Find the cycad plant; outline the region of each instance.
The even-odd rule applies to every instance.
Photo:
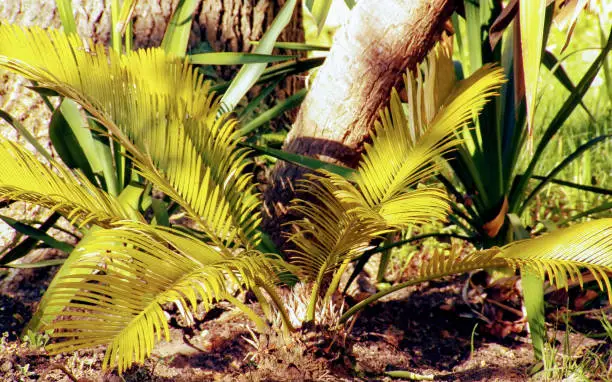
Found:
[[[51,158],[48,165],[42,164],[24,148],[6,141],[2,142],[0,188],[3,199],[23,201],[40,205],[57,212],[87,233],[71,253],[44,296],[28,329],[52,328],[55,337],[67,339],[49,347],[59,351],[102,343],[110,344],[104,364],[118,365],[121,370],[150,353],[155,336],[168,335],[167,323],[160,306],[167,302],[175,302],[187,318],[198,300],[210,305],[213,299],[230,299],[254,318],[254,314],[232,297],[233,290],[246,287],[261,295],[259,288],[265,288],[278,301],[271,287],[284,264],[273,255],[265,255],[255,250],[260,240],[257,228],[259,221],[258,200],[250,174],[245,172],[247,150],[236,146],[240,137],[235,128],[236,121],[219,111],[219,103],[195,69],[183,61],[158,49],[136,51],[121,55],[100,45],[88,47],[78,36],[34,28],[26,29],[1,25],[0,65],[37,82],[39,86],[78,103],[101,131],[125,149],[125,155],[135,166],[131,184],[117,197],[98,188],[81,171],[69,171]],[[165,227],[158,221],[146,222],[141,212],[141,199],[131,197],[134,190],[140,190],[153,187],[180,205],[192,223],[184,232]]]
[[[440,189],[418,185],[441,167],[441,155],[450,152],[462,139],[461,132],[504,81],[500,68],[488,65],[429,101],[431,71],[407,76],[411,104],[407,118],[397,92],[393,94],[390,109],[383,112],[359,168],[347,179],[322,170],[299,184],[303,197],[292,206],[306,216],[296,224],[294,265],[273,254],[259,252],[259,199],[247,169],[249,151],[239,145],[242,138],[235,119],[220,111],[219,102],[199,73],[183,59],[156,48],[122,54],[57,31],[0,25],[0,67],[19,73],[48,93],[74,100],[83,109],[95,132],[124,149],[115,164],[125,159],[134,165],[129,184],[117,196],[104,190],[80,170],[70,170],[49,157],[44,165],[24,148],[5,140],[0,141],[0,196],[7,201],[18,200],[40,205],[61,214],[85,233],[48,288],[28,329],[49,330],[55,340],[47,349],[53,352],[71,351],[96,345],[107,345],[104,367],[117,365],[120,372],[149,355],[156,342],[168,335],[168,323],[161,306],[173,302],[188,322],[197,303],[206,307],[223,298],[240,308],[263,329],[265,322],[233,295],[237,289],[251,289],[266,312],[271,311],[265,292],[279,311],[287,328],[292,329],[274,287],[282,273],[289,271],[315,281],[307,320],[314,320],[316,304],[324,276],[333,275],[328,297],[333,292],[347,264],[368,249],[381,235],[435,219],[443,219],[450,209],[448,196]],[[612,220],[581,224],[560,233],[460,259],[454,254],[439,253],[412,283],[486,267],[518,267],[550,277],[558,286],[566,286],[569,278],[580,278],[579,267],[587,267],[600,282],[605,271],[612,270],[611,247]],[[154,207],[161,200],[141,191],[151,189],[181,207],[190,224],[167,227],[167,217]],[[341,320],[380,296],[376,296],[348,311]],[[430,66],[446,48],[441,47],[432,53]]]

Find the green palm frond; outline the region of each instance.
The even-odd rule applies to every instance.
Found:
[[[52,353],[71,351],[99,345],[108,345],[103,367],[118,365],[120,373],[134,362],[142,362],[161,338],[169,339],[167,320],[161,305],[172,302],[176,304],[179,311],[188,320],[200,301],[207,310],[216,299],[221,299],[238,288],[249,288],[257,286],[255,280],[266,280],[273,284],[282,263],[276,258],[256,252],[227,256],[211,246],[172,230],[132,223],[128,223],[111,229],[97,230],[74,250],[76,257],[71,266],[73,273],[61,277],[47,293],[47,307],[61,306],[64,310],[60,317],[55,311],[51,315],[52,322],[46,328],[53,330],[51,336],[58,341],[46,347]]]
[[[581,270],[586,269],[594,276],[601,290],[608,292],[608,298],[612,300],[612,290],[607,273],[612,272],[612,219],[608,218],[578,224],[552,232],[536,238],[517,241],[500,248],[496,247],[482,251],[477,251],[465,257],[446,251],[441,251],[434,254],[427,265],[420,268],[419,273],[409,280],[378,293],[361,302],[353,307],[343,315],[342,322],[362,308],[388,294],[409,286],[450,275],[459,274],[479,269],[507,267],[512,268],[520,268],[548,278],[557,288],[567,288],[570,281],[577,280],[581,286],[583,282]]]
[[[75,100],[122,145],[126,148],[142,175],[179,203],[216,244],[223,246],[235,243],[249,246],[258,244],[259,235],[256,229],[259,223],[258,201],[249,174],[243,174],[248,150],[236,147],[239,136],[235,128],[235,122],[226,115],[219,116],[219,104],[201,75],[185,62],[169,56],[161,49],[139,50],[120,55],[102,46],[84,42],[74,35],[67,36],[60,32],[36,28],[22,29],[8,25],[0,25],[0,65],[64,96]]]
[[[367,250],[372,239],[388,232],[446,217],[449,208],[446,193],[439,189],[427,187],[419,188],[414,187],[433,174],[438,168],[435,162],[442,154],[454,148],[460,141],[458,132],[481,110],[487,100],[503,82],[502,69],[489,66],[483,68],[451,90],[438,110],[421,109],[420,102],[416,109],[406,116],[398,92],[392,92],[390,108],[381,112],[381,122],[376,123],[371,145],[367,144],[355,177],[350,181],[331,173],[321,172],[304,183],[303,191],[317,201],[298,200],[293,210],[306,218],[296,223],[297,232],[289,238],[296,245],[295,260],[310,277],[320,280],[325,272],[333,271],[342,264]],[[429,57],[424,69],[426,77],[408,75],[408,79],[416,82],[411,84],[410,94],[423,102],[436,102],[435,96],[427,90],[429,85],[442,77],[436,77],[438,71],[447,67],[443,64],[436,66],[437,60],[447,56],[451,50],[438,48]]]
[[[18,200],[39,205],[60,213],[74,224],[81,226],[91,223],[108,228],[113,222],[128,219],[142,220],[137,211],[128,211],[120,205],[117,199],[106,193],[90,183],[88,179],[80,173],[72,173],[56,163],[51,163],[52,168],[44,165],[31,153],[26,149],[15,143],[0,139],[0,195],[3,199],[12,200]]]
[[[458,83],[456,87],[446,99],[439,110],[413,145],[410,133],[410,126],[418,125],[418,120],[409,125],[406,118],[394,117],[387,112],[383,113],[381,123],[376,125],[371,145],[366,145],[365,152],[359,167],[356,182],[369,206],[374,207],[391,200],[407,188],[414,186],[426,179],[439,169],[434,160],[455,147],[460,141],[459,133],[483,107],[489,98],[494,95],[504,80],[502,69],[491,66],[485,66],[470,77]],[[401,101],[395,93],[391,100],[391,110],[401,110]],[[426,81],[420,89],[428,88]]]
[[[371,247],[370,241],[374,238],[379,237],[388,231],[383,221],[377,216],[368,215],[351,210],[351,206],[345,202],[341,202],[335,193],[338,189],[337,183],[344,179],[325,172],[327,176],[321,175],[307,175],[307,179],[300,181],[297,188],[298,195],[303,194],[315,200],[298,200],[290,209],[306,218],[292,223],[298,229],[289,239],[297,248],[288,251],[293,254],[292,262],[299,266],[303,275],[309,279],[321,278],[326,274],[335,270],[346,260],[351,260]]]
[[[464,259],[453,256],[440,255],[434,258],[428,266],[423,268],[417,277],[422,278],[459,273],[480,268],[504,267],[517,268],[523,268],[540,275],[543,280],[546,276],[552,284],[559,288],[564,288],[568,286],[568,280],[578,280],[582,287],[581,268],[585,268],[594,276],[602,290],[612,292],[606,272],[612,271],[612,219],[599,219],[555,231],[533,239],[527,239],[513,242],[500,248],[496,247],[486,250],[476,252]]]

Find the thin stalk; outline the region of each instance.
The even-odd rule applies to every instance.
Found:
[[[288,314],[285,309],[284,305],[282,301],[278,295],[271,287],[271,286],[266,283],[261,282],[261,280],[257,281],[261,283],[261,286],[268,294],[276,306],[280,313],[282,321],[287,329],[292,332],[295,332],[296,330],[291,323]]]
[[[341,278],[351,261],[350,259],[345,259],[338,269],[335,272],[328,289],[324,297],[323,303],[324,305],[328,303],[336,290],[338,289]]]
[[[316,302],[317,304],[319,291],[325,274],[326,267],[324,265],[319,271],[317,277],[314,282],[312,292],[307,309],[306,322],[313,322],[315,318]]]
[[[234,297],[229,294],[228,293],[225,297],[226,300],[237,307],[243,312],[254,322],[257,327],[258,331],[263,332],[266,330],[267,326],[263,319],[259,316],[250,308],[246,305]]]
[[[431,233],[419,235],[387,245],[375,248],[368,251],[365,253],[372,254],[382,252],[386,250],[402,246],[411,242],[427,238],[434,237],[452,237],[457,238],[471,242],[476,238],[453,233],[443,233],[438,232],[434,233]]]

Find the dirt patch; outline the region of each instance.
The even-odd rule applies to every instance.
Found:
[[[7,333],[0,344],[0,381],[71,381],[70,375],[82,381],[178,381],[371,381],[391,380],[384,373],[393,370],[408,370],[415,373],[434,376],[437,381],[523,381],[529,379],[529,371],[533,364],[533,354],[525,333],[511,333],[503,338],[493,335],[475,312],[474,305],[462,298],[467,277],[458,277],[399,291],[362,312],[351,327],[334,330],[324,327],[309,327],[288,337],[273,328],[268,333],[256,334],[252,323],[242,314],[232,309],[228,303],[220,302],[214,310],[197,315],[195,326],[187,327],[177,319],[174,311],[169,307],[171,340],[157,345],[152,356],[143,364],[134,366],[120,376],[115,371],[101,371],[104,348],[63,355],[49,355],[39,347],[49,339],[42,337],[19,340],[17,336],[31,315],[40,295],[41,285],[47,285],[54,269],[20,271],[0,282],[0,330]],[[569,337],[572,349],[609,349],[599,340],[592,340],[575,333],[568,337],[560,326],[557,332],[558,343]],[[597,319],[578,315],[573,322],[583,330],[593,328]],[[256,303],[249,302],[250,307],[259,312]],[[479,311],[487,312],[482,305]]]

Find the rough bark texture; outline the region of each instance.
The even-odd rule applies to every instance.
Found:
[[[195,12],[190,41],[190,46],[194,46],[206,39],[216,51],[249,51],[251,47],[247,40],[259,40],[286,0],[203,0]],[[0,109],[14,116],[48,146],[47,127],[51,114],[38,95],[23,86],[29,84],[21,78],[10,73],[0,71]],[[134,15],[134,47],[146,47],[157,46],[161,43],[166,27],[178,0],[138,0]],[[36,25],[45,28],[60,28],[61,24],[54,0],[0,0],[0,21],[26,26]],[[78,31],[81,36],[91,37],[95,42],[108,43],[110,38],[110,0],[72,0]],[[279,40],[286,41],[304,41],[299,5],[292,21],[282,34]],[[289,79],[286,83],[279,86],[276,95],[279,99],[298,90],[303,84],[294,79]],[[4,247],[14,236],[14,232],[0,221],[0,249]],[[0,119],[0,134],[14,141],[23,141],[10,126]],[[21,205],[21,210],[17,211],[13,208],[5,213],[16,218],[32,215],[36,209],[25,211]],[[229,78],[234,70],[223,70],[224,77]]]
[[[355,167],[358,163],[362,149],[380,109],[388,103],[391,88],[399,84],[406,69],[415,67],[433,46],[454,8],[454,0],[360,0],[352,11],[347,23],[337,31],[332,48],[324,64],[319,70],[308,94],[301,107],[293,127],[284,144],[284,150],[311,156],[334,163]],[[271,184],[265,193],[267,215],[264,227],[278,245],[283,243],[280,224],[291,218],[287,213],[286,206],[294,196],[292,184],[304,173],[304,169],[279,161],[270,176]]]

